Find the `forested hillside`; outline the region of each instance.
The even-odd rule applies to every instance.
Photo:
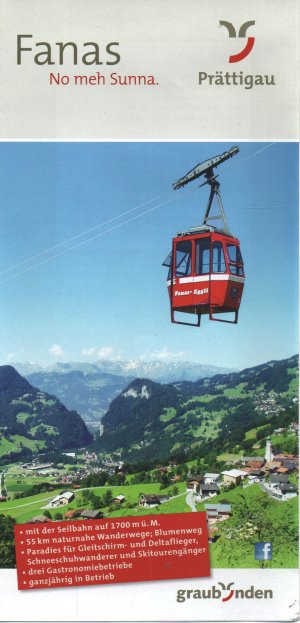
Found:
[[[58,399],[36,389],[27,381],[11,366],[0,366],[0,459],[12,460],[27,456],[36,451],[46,449],[66,449],[89,444],[92,438],[80,416],[74,411],[68,411]]]
[[[298,355],[285,360],[271,362],[235,373],[221,374],[194,382],[185,382],[163,385],[144,379],[136,379],[112,402],[102,421],[104,428],[104,435],[96,441],[96,447],[105,451],[120,451],[127,461],[136,461],[153,457],[161,458],[188,450],[204,448],[213,442],[216,451],[227,448],[231,450],[242,441],[245,450],[252,445],[245,437],[246,432],[256,427],[269,426],[271,432],[273,428],[297,417],[295,404],[298,393]]]

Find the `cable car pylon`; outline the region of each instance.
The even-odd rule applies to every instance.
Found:
[[[184,176],[176,181],[172,186],[175,191],[203,175],[206,179],[200,187],[208,184],[210,188],[209,198],[201,226],[191,228],[185,232],[178,233],[172,242],[172,250],[163,264],[169,267],[169,272],[167,281],[170,301],[172,323],[199,326],[202,314],[209,314],[210,320],[232,323],[236,324],[245,280],[243,261],[241,256],[239,240],[230,233],[220,193],[220,185],[214,172],[214,168],[238,153],[240,148],[235,146],[222,154],[197,165]],[[197,323],[184,322],[175,318],[175,312],[180,312],[197,315]],[[229,312],[234,312],[234,319],[216,318],[215,314],[225,314]],[[213,198],[217,198],[218,212],[212,214]],[[210,225],[210,221],[219,221],[219,227]]]

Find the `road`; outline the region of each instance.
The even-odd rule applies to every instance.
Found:
[[[6,472],[4,471],[0,472],[0,498],[2,495],[2,489],[5,489],[5,474]]]
[[[5,511],[9,510],[13,510],[17,508],[21,508],[32,505],[36,504],[39,502],[43,503],[41,502],[47,501],[51,499],[53,499],[53,495],[47,498],[46,498],[23,504],[17,505],[10,507],[5,507]]]
[[[194,498],[193,491],[189,491],[186,497],[186,504],[190,507],[192,512],[197,512],[197,511]]]

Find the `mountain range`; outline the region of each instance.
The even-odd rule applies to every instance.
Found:
[[[184,381],[168,384],[159,384],[148,379],[136,379],[117,397],[113,400],[102,420],[104,434],[96,441],[96,446],[100,451],[113,452],[120,452],[127,462],[136,462],[147,459],[160,458],[194,449],[198,450],[212,444],[220,452],[233,449],[243,441],[243,449],[247,446],[246,432],[254,428],[283,426],[284,412],[296,404],[298,393],[298,355],[281,361],[273,361],[234,373],[222,374],[192,382]],[[253,441],[250,440],[248,444],[251,450]]]
[[[11,366],[0,366],[0,457],[11,460],[43,450],[63,450],[81,447],[91,443],[93,438],[77,411],[69,411],[56,397],[34,387]]]
[[[140,360],[126,361],[118,361],[102,360],[94,363],[77,362],[57,363],[45,367],[30,363],[17,363],[13,365],[22,376],[26,377],[29,382],[43,391],[56,395],[68,408],[76,410],[82,417],[92,432],[98,429],[101,418],[109,407],[110,402],[126,388],[128,384],[136,378],[146,378],[161,383],[167,383],[186,380],[192,381],[205,377],[210,377],[218,373],[231,372],[225,368],[188,362],[171,362],[153,361],[145,362]]]
[[[212,376],[219,373],[226,373],[234,370],[233,369],[214,365],[202,364],[194,362],[178,361],[170,361],[154,360],[144,361],[140,359],[126,361],[116,360],[103,360],[92,363],[82,362],[68,362],[62,363],[58,362],[44,366],[30,362],[24,363],[11,363],[15,367],[22,376],[27,377],[34,373],[47,373],[52,372],[64,374],[75,371],[79,371],[86,375],[96,375],[100,372],[119,376],[137,378],[148,378],[155,381],[167,383],[182,380],[196,380],[200,378]]]
[[[193,452],[207,454],[208,448],[210,453],[236,452],[237,448],[252,451],[253,440],[297,419],[298,383],[298,355],[284,360],[273,361],[237,372],[221,373],[195,381],[177,381],[173,383],[159,383],[147,378],[120,377],[97,371],[70,370],[71,364],[61,364],[63,372],[34,372],[29,376],[46,381],[48,373],[52,387],[56,376],[57,390],[63,391],[66,395],[78,392],[80,401],[85,397],[91,409],[100,410],[97,394],[102,395],[113,390],[119,394],[110,403],[102,420],[104,431],[102,436],[96,435],[95,441],[77,411],[67,409],[56,396],[56,392],[47,392],[41,388],[37,389],[11,366],[0,366],[0,460],[17,460],[35,452],[70,449],[87,446],[101,453],[120,453],[125,461],[133,463],[166,458]],[[122,386],[127,378],[126,388]]]

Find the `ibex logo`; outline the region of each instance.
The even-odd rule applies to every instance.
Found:
[[[247,41],[245,46],[240,52],[229,57],[229,63],[233,63],[238,62],[246,58],[250,53],[253,48],[255,39],[254,37],[247,37]],[[230,38],[237,38],[236,30],[232,23],[227,21],[221,20],[219,22],[220,26],[224,26],[227,28]],[[245,38],[247,31],[250,26],[255,25],[255,21],[248,21],[241,25],[239,30],[238,37],[241,38]]]

